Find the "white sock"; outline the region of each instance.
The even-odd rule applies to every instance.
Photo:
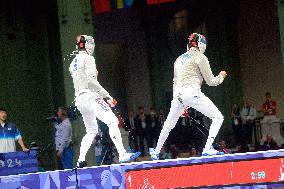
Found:
[[[78,160],[78,162],[80,162],[85,161],[86,155],[89,149],[92,144],[92,142],[95,136],[95,134],[89,133],[87,133],[83,138],[81,142],[80,153]]]
[[[220,119],[216,118],[212,120],[212,123],[209,131],[209,135],[205,145],[204,149],[207,150],[211,148],[213,143],[214,143],[215,138],[217,135],[222,124],[223,120],[224,119]]]
[[[206,146],[205,144],[204,150],[209,150],[212,146],[212,145],[214,142],[215,138],[211,137],[209,139],[209,136],[206,142]]]
[[[159,154],[165,142],[168,137],[171,130],[170,128],[169,130],[169,126],[165,125],[164,125],[163,129],[162,129],[158,140],[157,145],[155,149],[155,153],[158,154]]]

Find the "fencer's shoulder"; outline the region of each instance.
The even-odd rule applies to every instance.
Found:
[[[197,50],[196,55],[199,59],[203,59],[208,60],[208,59],[202,52],[198,51]]]
[[[86,54],[85,55],[86,60],[95,61],[95,58],[93,56]]]
[[[193,55],[188,52],[187,52],[182,54],[177,58],[180,59],[189,58]]]
[[[203,53],[199,52],[196,54],[196,60],[199,62],[209,62],[208,59]]]
[[[79,54],[77,54],[77,57],[81,57],[88,60],[94,60],[95,58],[91,55],[87,54],[87,52],[83,51],[79,51]]]
[[[176,62],[183,61],[192,57],[193,56],[189,53],[188,52],[181,54],[176,60]]]

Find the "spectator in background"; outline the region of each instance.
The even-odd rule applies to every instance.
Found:
[[[245,153],[250,151],[248,145],[244,143],[242,143],[238,148],[238,153]]]
[[[166,152],[165,148],[163,147],[162,147],[160,155],[159,153],[159,158],[160,160],[171,159],[171,157],[170,153]]]
[[[270,120],[277,119],[276,116],[276,108],[277,104],[276,101],[272,100],[271,97],[271,93],[267,92],[265,95],[266,99],[264,103],[262,105],[262,110],[264,114],[264,117],[263,122],[268,122]]]
[[[137,131],[136,127],[135,122],[133,111],[129,111],[127,116],[124,120],[125,125],[123,126],[125,126],[125,130],[129,132],[129,138],[128,136],[129,144],[130,148],[136,151],[138,151],[137,136]]]
[[[158,121],[159,126],[162,127],[166,119],[165,110],[164,108],[160,108],[159,110]]]
[[[280,133],[281,128],[280,127],[280,118],[279,120],[276,116],[276,108],[277,104],[276,101],[275,101],[271,99],[271,95],[268,91],[265,95],[266,99],[264,103],[262,105],[262,109],[264,116],[262,120],[261,121],[262,137],[261,142],[263,142],[266,140],[266,136],[269,134],[272,134],[275,141],[277,141],[282,144],[283,138]]]
[[[74,152],[72,146],[72,128],[71,123],[68,117],[68,112],[67,108],[63,107],[59,107],[57,110],[57,115],[59,119],[59,123],[55,123],[56,133],[55,135],[56,153],[58,161],[58,168],[61,169],[72,169],[73,167],[73,160]]]
[[[158,133],[155,131],[157,131],[158,123],[158,118],[155,110],[152,106],[150,109],[149,122],[149,138],[148,136],[149,140],[148,147],[151,147],[152,148],[155,142],[156,143],[158,140]]]
[[[101,164],[108,165],[113,164],[117,153],[117,150],[111,138],[110,137],[109,132],[109,128],[105,123],[100,120],[99,119],[97,123],[98,125],[98,131],[101,131],[102,133],[101,144],[102,142],[102,156],[103,156]],[[119,161],[118,159],[117,161]]]
[[[194,147],[192,147],[190,151],[190,157],[196,157],[200,156],[196,148]]]
[[[170,147],[170,153],[171,159],[175,159],[179,157],[179,151],[175,145],[173,144],[171,144]]]
[[[276,101],[272,100],[271,97],[271,93],[268,92],[265,94],[266,100],[263,104],[262,107],[263,112],[265,116],[276,115],[276,105],[277,105]]]
[[[185,127],[189,126],[190,125],[189,121],[190,122],[189,116],[190,110],[189,109],[185,109],[183,113],[180,118],[179,123],[180,126]]]
[[[223,139],[219,141],[218,147],[218,151],[223,152],[226,154],[231,154],[232,153],[231,150],[229,150],[226,146],[226,144],[225,139],[224,141]]]
[[[241,140],[242,136],[241,138],[242,124],[241,115],[239,107],[237,103],[235,103],[232,105],[231,112],[232,128],[235,136],[235,140],[237,145],[240,145],[242,141]]]
[[[206,120],[206,116],[205,116],[196,110],[192,108],[190,108],[189,110],[190,116],[189,114],[190,121],[190,125],[189,129],[190,137],[186,137],[190,139],[190,143],[194,143],[194,146],[198,149],[202,149],[204,146],[206,142],[208,134],[209,134],[209,129],[212,122],[211,119],[207,118]]]
[[[7,118],[7,114],[5,109],[1,108],[0,109],[0,125],[1,123],[0,132],[0,153],[16,152],[16,146],[15,141],[19,141],[18,142],[21,147],[23,151],[27,151],[30,149],[26,148],[26,147],[24,143],[20,132],[17,128],[15,124],[6,122]]]
[[[274,140],[272,134],[267,134],[266,138],[266,142],[265,140],[264,142],[261,149],[264,150],[277,150],[279,148],[278,145]]]
[[[122,116],[121,117],[121,112],[122,111],[118,110],[117,115],[116,114],[118,121],[118,127],[120,128],[124,128],[124,120]]]
[[[241,116],[244,129],[244,134],[245,140],[244,140],[246,144],[252,144],[252,135],[255,122],[254,122],[256,118],[256,110],[253,105],[252,101],[250,99],[246,99],[245,102],[243,109],[242,107]]]
[[[191,132],[190,123],[190,119],[189,115],[190,111],[189,109],[185,109],[183,113],[180,117],[177,123],[178,126],[173,129],[173,133],[175,130],[176,134],[174,136],[174,143],[180,148],[178,149],[188,150],[188,144],[191,142],[189,141],[193,138],[189,135],[193,134]]]
[[[99,166],[102,164],[103,157],[102,152],[103,147],[102,142],[102,138],[103,134],[101,130],[100,129],[99,127],[98,129],[98,133],[95,137],[93,141],[93,143],[95,146],[95,153],[96,161],[96,165]]]
[[[148,131],[147,133],[149,126],[149,116],[145,114],[143,105],[142,107],[141,105],[139,108],[138,106],[138,114],[135,118],[135,125],[137,125],[137,130],[139,138],[139,146],[140,150],[139,151],[141,152],[141,156],[144,156],[145,154],[145,142],[147,147],[149,139]]]

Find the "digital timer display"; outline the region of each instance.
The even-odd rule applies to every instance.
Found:
[[[251,179],[254,180],[258,180],[256,179],[262,180],[260,179],[265,179],[265,175],[266,177],[265,172],[266,171],[261,171],[259,172],[251,172]]]
[[[170,167],[156,167],[152,169],[131,170],[125,173],[126,179],[126,188],[130,189],[149,188],[160,188],[158,189],[167,188],[194,187],[210,186],[231,185],[261,183],[276,182],[284,181],[284,158],[278,158],[276,159],[248,160],[244,160],[235,162],[223,162],[186,165]],[[281,171],[283,166],[283,172]]]

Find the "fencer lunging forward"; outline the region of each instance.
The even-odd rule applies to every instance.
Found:
[[[161,149],[170,132],[175,126],[185,107],[191,107],[202,113],[206,116],[212,119],[212,124],[209,131],[209,135],[205,146],[203,150],[203,155],[213,155],[218,153],[211,147],[223,121],[223,116],[221,113],[211,100],[202,93],[200,88],[204,79],[209,86],[216,86],[222,83],[227,74],[225,71],[221,71],[218,76],[214,77],[211,70],[208,59],[204,54],[206,47],[206,40],[204,36],[197,33],[193,33],[188,37],[189,42],[187,46],[187,52],[178,57],[174,64],[173,94],[173,99],[171,103],[171,108],[159,137],[157,144],[156,149],[151,148],[149,151],[152,159],[157,161]]]
[[[76,45],[78,53],[70,65],[69,70],[73,79],[74,86],[75,90],[75,103],[79,111],[81,112],[86,129],[86,134],[83,138],[81,143],[79,159],[78,160],[78,166],[81,167],[86,166],[85,157],[92,143],[93,139],[98,132],[97,118],[107,124],[109,128],[109,134],[119,154],[119,162],[125,162],[134,159],[140,154],[139,152],[135,153],[127,153],[123,145],[121,136],[120,131],[118,127],[118,120],[112,111],[110,107],[114,107],[116,103],[116,100],[112,98],[109,94],[98,82],[97,77],[98,72],[96,68],[95,58],[92,56],[94,51],[95,45],[93,37],[85,35],[81,35],[76,38]],[[103,98],[107,99],[107,103],[105,102]]]

